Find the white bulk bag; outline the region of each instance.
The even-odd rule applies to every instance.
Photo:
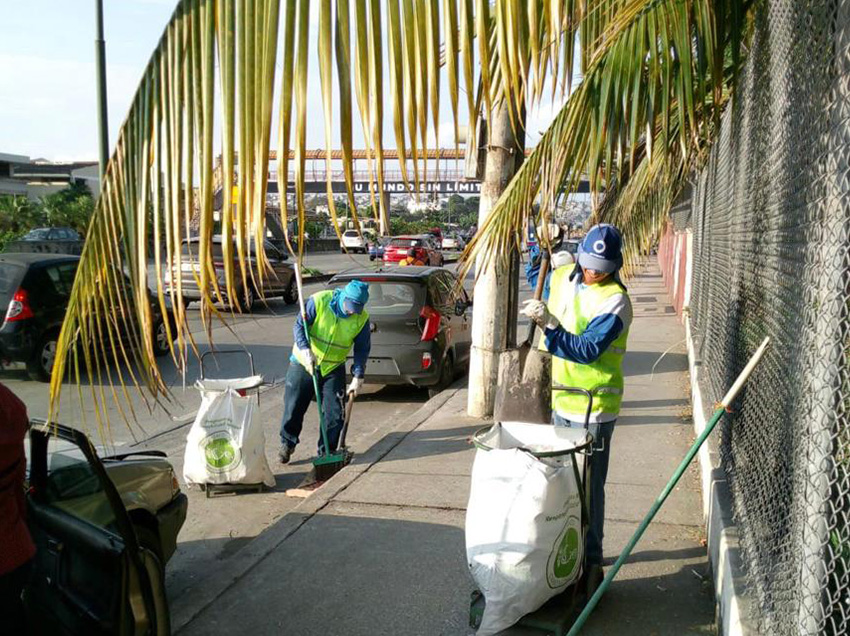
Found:
[[[580,493],[569,451],[590,443],[586,430],[525,423],[497,423],[491,429],[474,437],[478,448],[473,466],[470,497],[467,509],[465,534],[468,566],[475,582],[485,597],[486,603],[478,636],[487,636],[504,630],[576,581],[581,573],[584,550]],[[585,455],[575,452],[579,473],[583,475]],[[565,451],[555,457],[539,458],[538,454]]]
[[[254,398],[240,396],[233,388],[228,387],[223,390],[205,390],[204,386],[199,384],[202,397],[201,405],[187,437],[184,461],[183,475],[186,482],[192,484],[255,484],[262,483],[273,488],[275,481],[265,456],[265,441],[262,426],[253,422]]]

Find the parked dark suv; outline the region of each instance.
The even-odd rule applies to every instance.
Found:
[[[2,253],[0,257],[0,310],[5,309],[5,318],[0,328],[0,363],[25,362],[31,378],[43,381],[49,381],[57,349],[58,339],[80,258],[79,256],[35,253]],[[155,354],[162,357],[170,352],[167,329],[158,303],[151,300],[151,307],[154,317],[153,346]],[[167,319],[174,325],[173,316],[169,313]]]
[[[471,305],[466,293],[458,284],[457,278],[449,270],[435,267],[405,267],[377,273],[371,270],[351,271],[335,276],[328,284],[334,288],[343,286],[350,280],[357,279],[367,282],[370,287],[367,309],[372,327],[372,345],[366,369],[366,382],[378,384],[410,384],[427,388],[433,393],[439,392],[451,384],[457,373],[468,366],[471,343],[471,320],[468,309]]]

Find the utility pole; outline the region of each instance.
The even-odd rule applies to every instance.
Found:
[[[477,279],[474,290],[472,333],[472,345],[469,375],[467,413],[474,417],[487,417],[492,416],[500,354],[507,346],[511,331],[510,324],[516,317],[511,315],[511,304],[510,279],[512,271],[516,274],[514,267],[495,256],[483,270],[483,257],[479,257],[476,262]],[[489,142],[481,191],[478,224],[479,231],[502,193],[514,175],[519,164],[518,156],[521,152],[506,106],[502,104],[494,110],[489,126]],[[518,124],[517,129],[522,130],[524,124]]]
[[[96,58],[97,88],[98,110],[99,145],[99,170],[101,187],[103,186],[109,155],[108,126],[107,99],[106,76],[105,46],[103,20],[103,0],[95,0],[96,24],[95,54]]]

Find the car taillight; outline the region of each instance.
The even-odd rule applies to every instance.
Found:
[[[421,366],[422,370],[426,370],[430,368],[432,364],[432,358],[431,353],[427,352],[422,354]]]
[[[421,341],[430,341],[436,338],[439,331],[441,317],[440,313],[433,308],[427,305],[420,311],[420,317],[424,319],[425,321],[422,334]]]
[[[20,287],[15,293],[8,307],[5,319],[7,322],[23,320],[33,317],[33,313],[29,304],[27,291]]]

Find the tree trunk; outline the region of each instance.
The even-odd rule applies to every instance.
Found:
[[[477,279],[474,290],[472,333],[472,345],[469,374],[468,415],[475,417],[488,417],[492,415],[500,354],[507,346],[511,324],[516,318],[510,315],[510,290],[511,266],[493,258],[485,270],[480,270],[482,260],[479,256],[476,266]],[[506,107],[502,106],[494,111],[489,127],[490,136],[480,200],[478,228],[482,228],[494,205],[513,177],[519,164],[517,158],[519,149]]]

